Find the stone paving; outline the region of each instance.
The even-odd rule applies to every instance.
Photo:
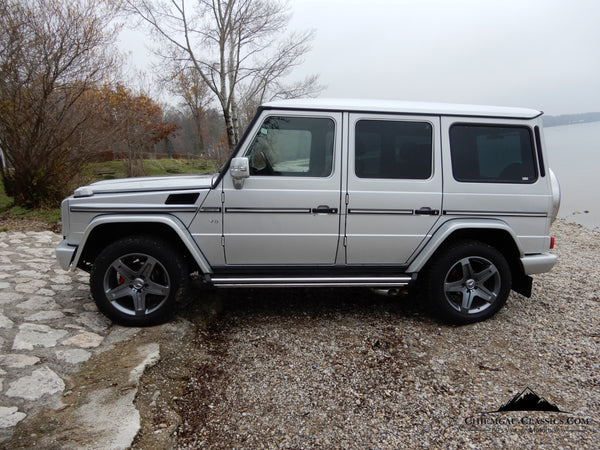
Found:
[[[82,271],[68,272],[62,270],[55,259],[54,249],[61,237],[49,231],[41,232],[0,232],[0,442],[9,438],[15,426],[42,407],[60,407],[60,400],[68,384],[69,375],[76,372],[80,364],[88,360],[108,334],[110,322],[98,312],[89,294],[88,275]]]

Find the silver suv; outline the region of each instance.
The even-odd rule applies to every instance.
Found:
[[[530,297],[533,274],[550,271],[557,258],[548,252],[554,245],[548,230],[558,211],[560,197],[557,179],[547,165],[539,111],[513,108],[377,101],[316,99],[278,101],[262,105],[231,158],[218,174],[143,178],[102,181],[80,188],[62,203],[63,240],[56,250],[61,267],[90,271],[91,292],[100,310],[114,321],[125,325],[150,325],[166,320],[179,296],[186,290],[190,273],[198,272],[206,283],[218,287],[303,287],[360,286],[388,290],[413,287],[442,319],[457,324],[487,319],[503,306],[511,289]]]

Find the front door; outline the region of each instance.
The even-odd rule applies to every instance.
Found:
[[[349,118],[349,157],[348,164],[346,238],[346,264],[386,264],[396,266],[404,265],[440,217],[442,205],[442,178],[439,134],[440,118],[433,116],[397,116],[353,113]]]
[[[248,157],[250,165],[250,176],[244,180],[243,186],[236,188],[229,172],[223,177],[223,229],[226,265],[331,265],[336,263],[340,233],[341,179],[341,113],[306,112],[298,113],[270,111],[264,111],[237,155]]]

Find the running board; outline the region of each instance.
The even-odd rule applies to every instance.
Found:
[[[207,280],[215,286],[220,287],[238,288],[247,287],[259,287],[263,288],[274,287],[365,287],[400,287],[409,285],[412,280],[412,276],[378,277],[276,277],[226,276],[215,276]]]

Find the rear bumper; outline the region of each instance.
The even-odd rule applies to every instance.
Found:
[[[547,272],[550,271],[555,264],[557,260],[557,256],[553,254],[547,253],[541,253],[543,254],[527,255],[521,258],[521,261],[526,275],[529,275]]]
[[[76,251],[78,247],[71,245],[69,245],[67,241],[63,240],[55,249],[56,256],[59,263],[63,270],[69,270],[72,261]]]

